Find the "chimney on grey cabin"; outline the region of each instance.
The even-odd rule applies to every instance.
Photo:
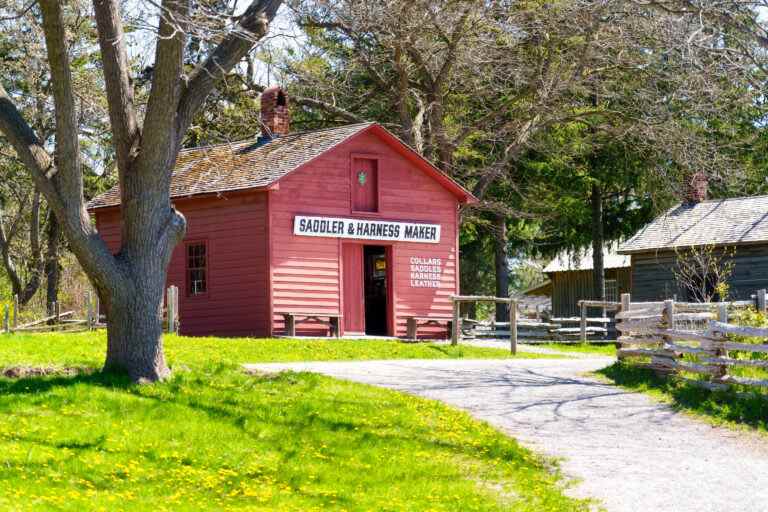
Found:
[[[691,175],[686,185],[685,196],[685,203],[690,205],[697,204],[707,199],[708,193],[708,179],[705,173],[701,171],[699,171]]]
[[[273,86],[266,89],[260,95],[261,113],[260,111],[261,121],[271,133],[272,137],[277,137],[289,134],[290,124],[290,119],[288,107],[288,97],[281,87],[277,86]]]

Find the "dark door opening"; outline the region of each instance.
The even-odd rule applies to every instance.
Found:
[[[388,335],[387,314],[388,309],[387,298],[387,252],[384,246],[364,246],[364,286],[365,308],[365,334],[370,335]]]

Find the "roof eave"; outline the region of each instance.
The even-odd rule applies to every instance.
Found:
[[[652,247],[647,247],[632,249],[624,249],[617,252],[620,254],[624,254],[629,255],[643,253],[665,251],[673,251],[677,249],[686,249],[694,247],[708,246],[717,247],[745,246],[764,245],[768,245],[768,239],[766,240],[756,240],[738,241],[724,242],[706,243],[679,245],[672,245]]]
[[[276,191],[280,189],[279,181],[275,181],[267,185],[255,187],[235,188],[223,189],[225,190],[179,195],[173,195],[170,197],[171,201],[177,200],[198,199],[209,197],[214,197],[232,193],[263,192],[267,192]],[[120,208],[120,202],[112,204],[93,206],[87,206],[86,209],[89,213],[97,210],[115,208]]]

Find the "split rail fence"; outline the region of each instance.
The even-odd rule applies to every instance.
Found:
[[[631,302],[629,294],[622,295],[621,307],[616,316],[620,348],[617,354],[619,359],[633,365],[648,368],[665,375],[675,375],[695,385],[713,390],[724,389],[734,385],[763,388],[768,388],[768,377],[758,375],[768,370],[768,329],[734,324],[746,311],[755,308],[762,313],[766,313],[766,290],[761,290],[754,296],[755,300],[712,303],[684,303],[671,300],[660,302]]]
[[[524,318],[519,311],[518,300],[512,298],[488,296],[452,296],[453,308],[451,339],[454,345],[464,339],[509,339],[511,352],[515,353],[519,338],[529,343],[557,341],[561,343],[588,342],[595,343],[615,343],[615,339],[607,339],[612,330],[614,319],[606,316],[607,311],[619,310],[621,304],[617,302],[595,301],[589,300],[581,301],[581,316],[570,318],[554,318],[547,322]],[[496,321],[493,317],[489,320],[478,320],[461,316],[461,305],[481,302],[507,305],[509,322]],[[587,317],[587,308],[601,308],[604,314],[598,318]],[[577,327],[568,327],[569,323]]]
[[[493,322],[493,328],[508,329],[508,334],[510,341],[510,350],[512,354],[517,354],[518,330],[518,305],[517,300],[503,297],[483,296],[459,296],[451,296],[453,303],[453,313],[451,327],[451,345],[457,345],[464,336],[463,324],[466,320],[461,317],[461,303],[467,303],[488,302],[496,304],[507,304],[509,322]]]
[[[13,307],[8,304],[3,307],[2,329],[3,333],[22,332],[81,332],[106,327],[107,319],[105,315],[101,314],[98,296],[95,292],[87,292],[85,298],[85,311],[60,311],[60,304],[55,302],[48,304],[48,316],[20,324],[20,314],[21,310],[18,297],[14,297]],[[177,333],[179,329],[179,302],[178,290],[177,286],[171,286],[167,290],[162,322],[165,329],[168,333]],[[78,313],[82,315],[81,319],[77,317]]]

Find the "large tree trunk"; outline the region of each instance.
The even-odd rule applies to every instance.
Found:
[[[102,298],[108,322],[107,337],[107,353],[104,367],[105,371],[127,371],[133,381],[152,381],[161,380],[171,375],[164,356],[162,336],[162,302],[167,273],[165,266],[154,262],[149,264],[133,264],[130,272],[136,277],[128,289],[116,291]]]
[[[593,182],[590,199],[592,218],[593,282],[593,298],[597,300],[605,300],[605,284],[603,251],[604,241],[603,216],[602,193],[598,184]]]
[[[508,252],[507,243],[507,232],[506,217],[502,214],[498,214],[495,221],[495,263],[496,297],[509,297],[509,292]],[[509,321],[508,304],[496,303],[496,320],[499,322],[505,322]]]

